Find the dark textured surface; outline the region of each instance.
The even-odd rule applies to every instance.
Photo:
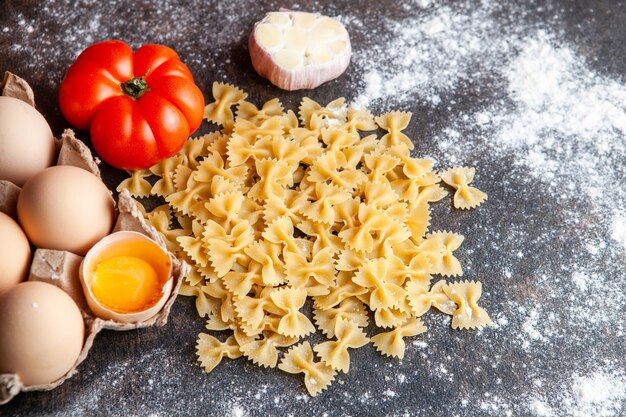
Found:
[[[351,352],[351,371],[316,399],[307,398],[299,377],[257,367],[242,359],[224,362],[207,376],[196,363],[194,343],[204,324],[196,315],[192,299],[180,299],[173,308],[170,321],[166,327],[129,332],[103,332],[98,336],[88,359],[79,367],[79,374],[54,391],[22,394],[0,409],[1,416],[68,416],[72,415],[125,416],[243,415],[343,415],[364,416],[395,415],[525,415],[542,412],[528,404],[540,396],[556,416],[570,414],[563,402],[556,399],[561,389],[568,390],[563,376],[595,370],[598,364],[624,369],[624,336],[610,322],[585,330],[571,324],[565,307],[576,301],[566,294],[550,294],[551,285],[539,285],[540,275],[558,276],[564,265],[574,262],[585,240],[569,229],[556,197],[536,183],[529,183],[510,175],[514,162],[511,156],[496,160],[484,157],[478,149],[467,161],[480,169],[480,188],[489,193],[489,203],[478,210],[464,212],[451,210],[446,200],[435,207],[433,224],[465,234],[467,240],[458,254],[471,279],[481,280],[485,287],[483,303],[494,319],[504,314],[510,325],[477,332],[453,332],[444,316],[432,313],[424,318],[430,332],[418,338],[427,344],[409,343],[404,361],[381,357],[371,346]],[[58,110],[56,96],[59,83],[74,57],[88,44],[109,38],[121,38],[136,47],[143,43],[164,43],[176,49],[194,74],[207,98],[213,80],[229,81],[245,89],[255,103],[279,96],[287,108],[295,109],[304,93],[279,91],[253,72],[246,50],[247,31],[264,13],[286,4],[271,1],[195,2],[105,2],[46,2],[5,0],[0,19],[0,71],[9,70],[23,77],[33,86],[39,110],[45,115],[57,136],[67,126]],[[503,6],[495,18],[507,25],[552,25],[563,41],[571,45],[596,73],[625,82],[626,6],[617,1],[560,1]],[[452,104],[435,108],[416,100],[399,107],[419,115],[406,132],[417,139],[417,154],[431,156],[432,141],[458,115],[499,99],[504,94],[501,80],[496,76],[465,85],[443,98]],[[384,31],[370,31],[382,17],[394,20],[430,12],[416,7],[401,7],[402,2],[318,2],[300,1],[299,8],[335,15],[356,16],[366,25],[351,31],[354,50],[369,48],[373,36],[386,36]],[[510,306],[539,306],[557,317],[558,329],[543,348],[526,350],[518,342],[526,318],[522,311]],[[307,94],[322,103],[342,95],[354,100],[362,66],[352,65],[342,77]],[[599,264],[623,288],[624,252],[613,251]],[[126,174],[104,167],[105,183],[113,189]],[[584,221],[593,222],[583,201],[569,210]],[[511,262],[517,251],[524,251],[524,262]],[[375,103],[371,109],[375,114],[389,108]],[[625,161],[614,167],[622,180]],[[502,278],[505,269],[513,275],[513,280]],[[88,142],[88,133],[79,131],[79,137]],[[559,236],[545,231],[560,230]]]

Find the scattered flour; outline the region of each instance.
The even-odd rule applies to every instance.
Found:
[[[611,238],[623,246],[626,251],[626,215],[620,213],[615,215],[614,216],[612,222]]]
[[[238,405],[234,405],[231,410],[230,417],[244,417],[245,415],[245,413],[243,409]]]
[[[572,275],[572,280],[581,292],[585,292],[587,290],[589,283],[590,277],[583,272],[579,271],[575,271]]]
[[[424,9],[430,6],[432,2],[432,0],[414,0],[413,2],[419,7]]]
[[[598,372],[591,375],[575,377],[572,388],[573,392],[575,416],[606,416],[613,415],[620,410],[626,399],[626,393],[624,389],[626,382],[625,376],[611,375]]]
[[[396,392],[389,389],[385,390],[382,394],[388,397],[392,398],[396,396]]]
[[[550,417],[554,415],[552,410],[549,406],[542,402],[538,400],[533,400],[530,406],[531,411],[537,416],[540,417]]]
[[[540,313],[535,308],[529,312],[527,319],[523,322],[522,328],[525,334],[530,340],[528,343],[531,341],[540,341],[545,340],[543,336],[539,330],[538,331],[538,326],[540,318]]]

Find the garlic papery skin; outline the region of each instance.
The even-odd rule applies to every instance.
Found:
[[[332,18],[313,13],[289,11],[269,12],[261,21],[256,23],[249,37],[249,50],[253,66],[257,72],[278,87],[289,91],[315,88],[323,83],[339,77],[349,65],[351,54],[351,47],[349,35],[343,24]]]

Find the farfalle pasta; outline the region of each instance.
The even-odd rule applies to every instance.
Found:
[[[327,364],[323,362],[315,362],[312,348],[307,340],[301,344],[290,349],[284,356],[279,366],[280,369],[288,373],[296,374],[303,373],[305,385],[310,395],[315,396],[328,387],[334,379],[336,372]]]
[[[239,103],[236,114],[238,119],[246,120],[256,125],[260,124],[271,117],[276,116],[283,116],[283,107],[279,99],[275,98],[263,104],[263,106],[259,109],[252,103],[245,101]]]
[[[203,242],[212,266],[217,274],[217,276],[221,278],[238,264],[247,264],[248,255],[243,251],[250,246],[254,241],[254,232],[247,220],[243,220],[236,224],[225,238],[207,238],[206,231]]]
[[[414,317],[393,329],[392,331],[379,333],[372,337],[371,339],[376,349],[384,355],[397,357],[399,359],[403,359],[404,357],[406,346],[403,338],[414,336],[426,332],[427,328],[420,319]]]
[[[192,226],[192,236],[180,236],[176,239],[182,249],[190,258],[194,264],[205,268],[208,265],[209,259],[208,253],[205,251],[203,238],[204,226],[198,221],[193,219]]]
[[[350,272],[341,271],[337,273],[335,284],[331,287],[329,292],[327,295],[315,297],[315,303],[320,309],[325,310],[331,309],[347,299],[360,296],[368,293],[367,288],[359,285],[352,280],[354,274]]]
[[[235,298],[234,303],[236,312],[241,324],[245,325],[241,328],[247,336],[252,336],[257,335],[262,331],[263,323],[271,307],[272,300],[269,297],[269,293],[265,292],[255,296],[240,295]]]
[[[196,296],[196,307],[199,317],[209,317],[218,313],[220,307],[220,303],[210,297],[198,286],[193,283],[193,280],[189,280],[189,276],[186,281],[181,287],[179,291],[179,295],[190,296]]]
[[[332,254],[329,247],[327,247],[310,256],[310,262],[305,254],[293,252],[288,252],[284,254],[285,262],[285,274],[290,285],[295,288],[301,288],[306,290],[308,296],[312,296],[325,295],[329,293],[329,287],[332,286],[335,280],[335,269]]]
[[[244,297],[256,286],[264,285],[263,277],[257,264],[257,267],[251,266],[248,271],[243,272],[229,271],[222,279],[225,287],[238,298]]]
[[[411,150],[415,147],[409,137],[401,131],[407,128],[410,122],[411,116],[411,112],[390,112],[375,118],[376,122],[380,128],[389,132],[380,139],[380,145],[388,147],[394,147],[399,145],[409,150]]]
[[[303,306],[306,300],[307,294],[306,290],[284,287],[283,288],[275,290],[270,294],[272,300],[277,308],[279,308],[285,314],[281,317],[277,331],[280,334],[290,337],[302,337],[316,330],[308,317],[299,311]]]
[[[458,306],[448,296],[443,290],[446,284],[446,280],[440,280],[429,289],[418,283],[412,282],[408,282],[405,287],[407,292],[407,297],[408,303],[415,317],[422,317],[432,306],[444,313],[451,316]]]
[[[341,251],[344,247],[340,237],[334,234],[333,231],[332,225],[317,222],[309,220],[305,220],[297,224],[297,229],[306,235],[308,239],[313,239],[313,252],[318,252],[324,248],[329,247],[333,255]]]
[[[403,323],[411,317],[411,310],[406,299],[402,299],[397,307],[375,310],[374,315],[374,321],[377,327],[384,328],[394,328]],[[366,297],[359,298],[365,302],[366,302]]]
[[[433,272],[446,276],[462,276],[463,274],[462,268],[460,262],[453,254],[454,251],[460,247],[464,239],[461,235],[449,232],[434,232],[429,235],[429,238],[440,240],[444,248],[441,258],[436,259],[433,263]]]
[[[308,204],[308,199],[307,195],[293,190],[286,190],[282,198],[276,195],[271,195],[264,201],[263,212],[263,218],[266,224],[279,217],[285,216],[289,217],[293,224],[298,224],[305,218],[301,213],[302,209]]]
[[[118,185],[117,190],[118,192],[126,188],[133,197],[145,197],[151,194],[152,184],[145,179],[153,174],[150,170],[146,169],[147,170],[126,171],[130,174],[130,177],[125,179]]]
[[[170,206],[166,204],[158,207],[149,213],[144,213],[147,223],[154,227],[161,235],[163,237],[169,251],[173,253],[179,253],[182,249],[178,241],[178,237],[191,235],[192,231],[184,228],[176,228],[172,227],[172,216]]]
[[[335,337],[335,330],[337,322],[341,319],[348,320],[360,327],[368,327],[369,321],[366,306],[359,300],[355,296],[344,300],[335,307],[327,309],[321,309],[315,303],[314,312],[315,322],[317,326],[327,337],[331,338]]]
[[[215,101],[207,105],[204,112],[204,118],[210,122],[223,126],[227,129],[231,128],[234,122],[234,116],[231,107],[247,98],[247,94],[241,90],[229,84],[214,82],[212,87],[212,91]]]
[[[406,293],[402,286],[404,277],[393,274],[390,270],[388,261],[384,258],[377,258],[379,259],[370,260],[357,271],[352,279],[357,284],[369,290],[369,299],[368,306],[373,310],[389,309],[399,306],[406,297]]]
[[[318,344],[313,348],[319,357],[335,371],[348,372],[350,367],[350,359],[348,351],[349,348],[354,349],[359,348],[367,344],[370,340],[365,334],[363,330],[355,323],[350,320],[340,318],[335,322],[334,335],[337,339],[336,341],[329,341]]]
[[[377,125],[372,114],[368,110],[364,108],[353,107],[349,107],[347,111],[347,120],[343,127],[347,132],[354,133],[358,131],[372,131],[377,129]]]
[[[199,162],[199,158],[204,157],[210,152],[209,145],[215,142],[222,137],[221,132],[213,132],[197,138],[190,138],[174,158],[178,156],[182,158],[181,164],[193,168],[197,167]]]
[[[473,281],[462,281],[449,284],[443,286],[443,291],[456,306],[455,310],[452,314],[452,327],[456,329],[460,328],[465,329],[479,328],[486,325],[490,325],[492,322],[486,311],[481,307],[477,303],[482,294],[482,283]]]
[[[216,82],[213,86],[215,101],[206,107],[205,117],[223,129],[189,140],[179,153],[146,170],[133,172],[120,186],[139,196],[154,195],[167,203],[143,215],[159,231],[171,251],[191,266],[180,293],[196,297],[197,314],[206,320],[206,330],[230,333],[225,340],[203,333],[198,336],[197,352],[200,363],[208,373],[224,358],[244,357],[262,367],[276,368],[289,373],[303,373],[305,386],[312,396],[327,388],[337,373],[350,371],[349,350],[371,344],[384,355],[403,358],[407,349],[404,339],[427,331],[420,317],[433,309],[452,316],[453,329],[476,328],[490,323],[488,314],[477,304],[483,291],[479,282],[465,281],[450,283],[438,278],[463,275],[461,264],[455,253],[463,241],[461,234],[431,230],[431,205],[448,195],[441,181],[455,188],[454,205],[459,208],[475,207],[486,198],[470,185],[474,169],[456,167],[437,174],[433,160],[411,157],[413,144],[405,132],[412,114],[392,111],[376,118],[366,110],[349,107],[342,98],[323,105],[304,97],[297,116],[274,98],[260,107],[246,101],[247,94],[233,86]],[[317,330],[328,339],[311,346],[309,336]]]
[[[252,186],[248,193],[248,196],[258,201],[264,201],[272,195],[283,197],[286,190],[294,184],[292,167],[286,162],[271,158],[264,158],[255,162],[255,167],[260,180]]]
[[[333,224],[335,223],[335,206],[340,204],[350,199],[351,198],[351,194],[343,189],[326,183],[321,182],[315,184],[315,194],[316,200],[305,205],[299,211],[307,218],[318,223]]]
[[[482,204],[487,198],[487,194],[474,187],[468,185],[473,181],[475,174],[475,169],[470,167],[454,167],[440,173],[441,179],[447,184],[456,189],[453,200],[455,208],[464,209],[468,209],[476,207]]]
[[[317,183],[321,182],[328,183],[352,192],[363,180],[365,176],[362,172],[354,167],[354,161],[349,160],[343,151],[336,149],[325,152],[316,158],[311,166],[306,179],[312,183]]]
[[[154,195],[163,196],[163,197],[173,193],[176,191],[176,187],[174,183],[174,173],[176,168],[182,163],[183,159],[181,155],[176,155],[163,160],[150,168],[150,172],[159,178],[150,190],[150,194]],[[202,143],[204,141],[194,140],[189,140],[186,144],[195,142]]]
[[[263,367],[269,367],[273,368],[277,365],[279,354],[278,348],[287,347],[292,345],[298,341],[298,338],[293,337],[289,337],[269,331],[265,331],[261,339],[254,339],[247,343],[241,345],[240,349],[244,356],[251,360],[256,364]]]
[[[249,273],[254,271],[254,265],[259,265],[261,268],[260,275],[261,281],[259,284],[266,286],[277,286],[285,283],[286,275],[286,270],[285,261],[281,260],[282,249],[281,245],[267,240],[259,240],[248,246],[243,252],[252,260],[252,264],[248,264]]]
[[[319,118],[324,118],[327,120],[336,120],[339,122],[345,122],[347,118],[347,114],[348,110],[344,98],[339,98],[329,103],[325,106],[322,106],[313,100],[307,97],[302,100],[299,110],[300,119],[306,128],[310,128],[312,119]]]
[[[215,368],[225,356],[231,359],[235,359],[239,357],[243,354],[233,336],[231,336],[223,343],[213,336],[203,333],[198,335],[197,346],[197,354],[202,367],[208,372]]]

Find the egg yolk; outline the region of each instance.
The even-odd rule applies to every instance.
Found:
[[[137,257],[131,256],[118,256],[99,262],[95,269],[91,288],[94,295],[102,304],[110,309],[120,313],[125,313],[141,311],[151,306],[157,299],[161,289],[156,271],[149,263]]]

